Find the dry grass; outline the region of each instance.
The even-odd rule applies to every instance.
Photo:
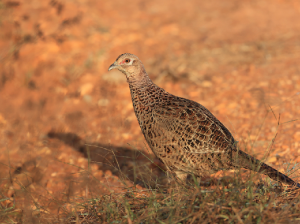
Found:
[[[300,220],[299,209],[299,193],[278,192],[273,186],[254,185],[251,180],[241,184],[241,179],[232,179],[232,183],[225,185],[220,182],[212,188],[201,187],[196,184],[188,188],[178,185],[171,186],[167,191],[160,190],[138,191],[131,191],[126,194],[104,196],[98,199],[91,200],[77,207],[77,209],[82,209],[69,219],[70,224],[79,222],[84,223],[126,223],[200,223],[268,223],[272,222],[277,223],[285,223]],[[136,193],[140,194],[137,198]]]
[[[234,171],[224,172],[221,178],[214,178],[207,181],[202,181],[191,175],[188,184],[183,184],[173,177],[171,183],[166,185],[157,184],[155,188],[142,189],[138,187],[130,187],[123,193],[105,195],[101,197],[97,197],[76,205],[74,205],[74,213],[70,214],[69,223],[200,223],[283,223],[290,223],[300,221],[300,190],[292,187],[285,187],[274,181],[268,178],[264,180],[264,175],[240,169]],[[285,173],[290,174],[298,170],[297,164],[290,164],[286,167],[294,167],[291,169],[287,169]],[[147,181],[147,173],[138,173],[136,178],[142,179]],[[268,152],[272,147],[276,137],[275,135],[266,152],[265,158],[268,159]],[[144,186],[149,186],[149,182],[144,182]]]
[[[155,185],[149,183],[149,174],[152,170],[140,169],[134,172],[135,176],[145,188],[135,185],[126,186],[126,181],[129,179],[124,172],[119,180],[124,186],[121,192],[115,192],[111,189],[109,194],[99,194],[96,189],[106,188],[110,190],[110,186],[98,180],[93,175],[90,166],[86,169],[80,168],[80,174],[83,178],[77,180],[79,185],[84,186],[82,189],[86,191],[86,197],[77,197],[71,194],[64,198],[57,197],[49,192],[43,196],[44,200],[38,199],[35,190],[18,181],[20,189],[17,193],[19,202],[2,196],[0,217],[1,223],[201,223],[295,223],[300,221],[300,190],[282,186],[261,174],[247,171],[242,169],[233,171],[224,172],[217,178],[200,180],[191,175],[187,184],[183,184],[171,176],[171,183],[163,185],[157,180]],[[20,195],[23,201],[22,209],[16,208],[15,204],[20,202]],[[25,179],[30,180],[33,176],[25,173]],[[58,213],[53,213],[53,206]],[[114,167],[122,172],[119,166]],[[87,153],[90,162],[89,149]],[[11,174],[12,181],[13,183],[13,174]],[[287,169],[286,173],[292,171]]]

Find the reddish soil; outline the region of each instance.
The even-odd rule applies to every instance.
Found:
[[[9,208],[15,199],[16,208],[29,208],[47,213],[56,213],[68,208],[69,202],[81,198],[99,197],[114,192],[123,192],[137,184],[140,188],[165,183],[165,173],[156,166],[163,167],[149,150],[139,128],[132,106],[129,89],[124,76],[117,71],[107,72],[108,68],[120,54],[127,52],[137,54],[143,62],[152,80],[170,93],[197,101],[206,107],[228,127],[245,150],[261,159],[266,152],[270,153],[266,162],[284,173],[300,160],[300,93],[300,3],[296,0],[253,0],[169,1],[116,0],[112,1],[82,0],[12,1],[0,0],[0,157],[1,197],[8,200],[0,202]],[[295,165],[296,171],[290,175],[300,182],[299,165]],[[270,146],[276,135],[274,145]]]

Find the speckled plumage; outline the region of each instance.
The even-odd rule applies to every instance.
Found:
[[[202,176],[214,173],[220,170],[226,170],[240,167],[263,173],[273,179],[286,184],[300,186],[291,179],[282,173],[238,149],[237,145],[233,137],[227,128],[208,110],[197,102],[172,95],[153,83],[148,76],[141,61],[135,55],[126,53],[119,56],[115,62],[110,66],[109,70],[116,68],[125,74],[129,84],[134,110],[143,134],[147,142],[154,153],[168,168],[172,172],[176,173],[180,179],[185,180],[188,173],[192,173],[198,176]]]

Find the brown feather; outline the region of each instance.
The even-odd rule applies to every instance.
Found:
[[[119,56],[115,62],[118,66],[117,68],[126,75],[129,84],[134,110],[143,134],[147,142],[154,153],[168,168],[171,172],[175,172],[179,178],[186,178],[186,173],[192,173],[198,176],[207,175],[222,170],[234,169],[240,167],[263,173],[273,179],[289,185],[295,185],[300,188],[300,185],[285,175],[273,168],[238,149],[236,142],[230,132],[210,111],[200,104],[190,100],[175,96],[167,92],[153,83],[148,76],[141,61],[134,55],[126,53]],[[126,65],[120,64],[125,58],[129,58],[136,63]]]

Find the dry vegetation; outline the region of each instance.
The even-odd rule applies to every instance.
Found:
[[[140,131],[132,108],[129,90],[124,76],[116,71],[107,72],[108,67],[119,54],[127,52],[134,53],[140,57],[154,82],[174,94],[197,101],[206,107],[229,128],[243,149],[300,182],[300,114],[300,5],[298,0],[259,0],[163,1],[155,0],[151,1],[45,0],[0,0],[0,214],[0,223],[271,223],[300,223],[300,202],[299,190],[291,191],[264,176],[242,170],[218,173],[209,177],[202,177],[200,184],[191,176],[189,184],[184,186],[174,181],[168,184],[165,168],[149,150]]]

